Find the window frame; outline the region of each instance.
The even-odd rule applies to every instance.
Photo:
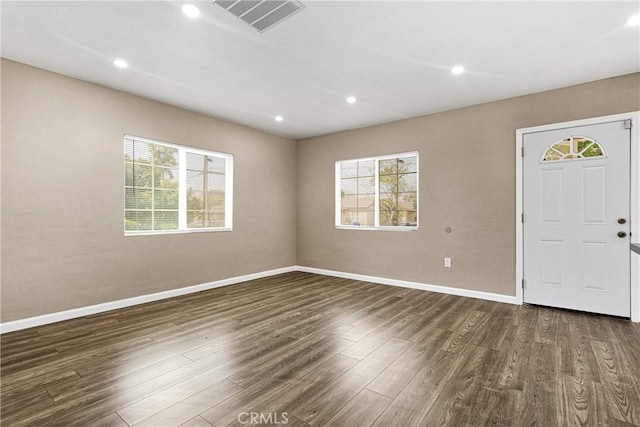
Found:
[[[413,151],[396,153],[365,157],[341,160],[335,161],[335,172],[334,176],[335,182],[335,229],[354,230],[396,231],[400,231],[404,232],[411,231],[418,231],[420,223],[419,216],[420,211],[419,192],[419,183],[420,169],[419,150]],[[390,226],[380,225],[380,182],[379,167],[380,161],[384,160],[416,156],[416,226]],[[374,198],[374,226],[366,226],[342,225],[342,200],[341,193],[342,189],[341,182],[341,164],[346,162],[363,161],[369,161],[374,160],[375,169]]]
[[[173,148],[178,150],[178,228],[167,230],[126,230],[126,226],[123,221],[124,237],[137,236],[159,235],[193,233],[233,231],[233,190],[234,158],[233,154],[209,150],[183,145],[161,141],[125,134],[123,138],[123,146],[125,155],[127,140],[131,140]],[[225,203],[224,207],[225,225],[221,227],[187,228],[187,153],[191,153],[211,157],[225,159]],[[126,180],[126,166],[124,160],[122,164],[123,168],[123,217],[126,218]]]

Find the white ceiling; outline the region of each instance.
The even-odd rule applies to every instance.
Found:
[[[307,8],[262,35],[212,2],[194,2],[203,12],[195,21],[180,13],[181,2],[147,1],[138,2],[2,1],[2,56],[7,58],[296,139],[360,127],[640,71],[640,28],[626,26],[627,18],[640,12],[640,2],[593,1],[589,2],[484,2],[302,1]],[[128,60],[130,67],[124,71],[111,65],[116,56]],[[457,77],[450,73],[451,66],[463,64],[468,72]],[[356,95],[358,102],[352,105],[345,102],[347,95]],[[274,122],[275,115],[285,116],[282,123]]]

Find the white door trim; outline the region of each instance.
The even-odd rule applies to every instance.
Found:
[[[524,134],[553,130],[625,120],[632,120],[631,137],[631,162],[630,205],[631,209],[630,220],[631,224],[632,242],[640,242],[640,111],[632,112],[586,119],[524,128],[516,130],[516,299],[519,304],[523,304],[523,288],[522,283],[523,277],[523,224],[521,220],[523,211],[523,180],[522,153]],[[632,254],[631,259],[631,321],[640,322],[640,256]]]

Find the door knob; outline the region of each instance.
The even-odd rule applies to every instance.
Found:
[[[623,231],[620,231],[617,233],[618,237],[623,238],[627,236],[627,233]]]
[[[620,224],[624,224],[626,223],[626,219],[624,218],[619,218],[617,222]]]

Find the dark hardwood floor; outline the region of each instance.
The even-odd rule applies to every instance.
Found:
[[[1,342],[1,426],[231,426],[256,425],[380,427],[509,425],[514,426],[640,426],[640,326],[615,318],[530,306],[518,306],[302,273],[292,273],[3,335]]]

